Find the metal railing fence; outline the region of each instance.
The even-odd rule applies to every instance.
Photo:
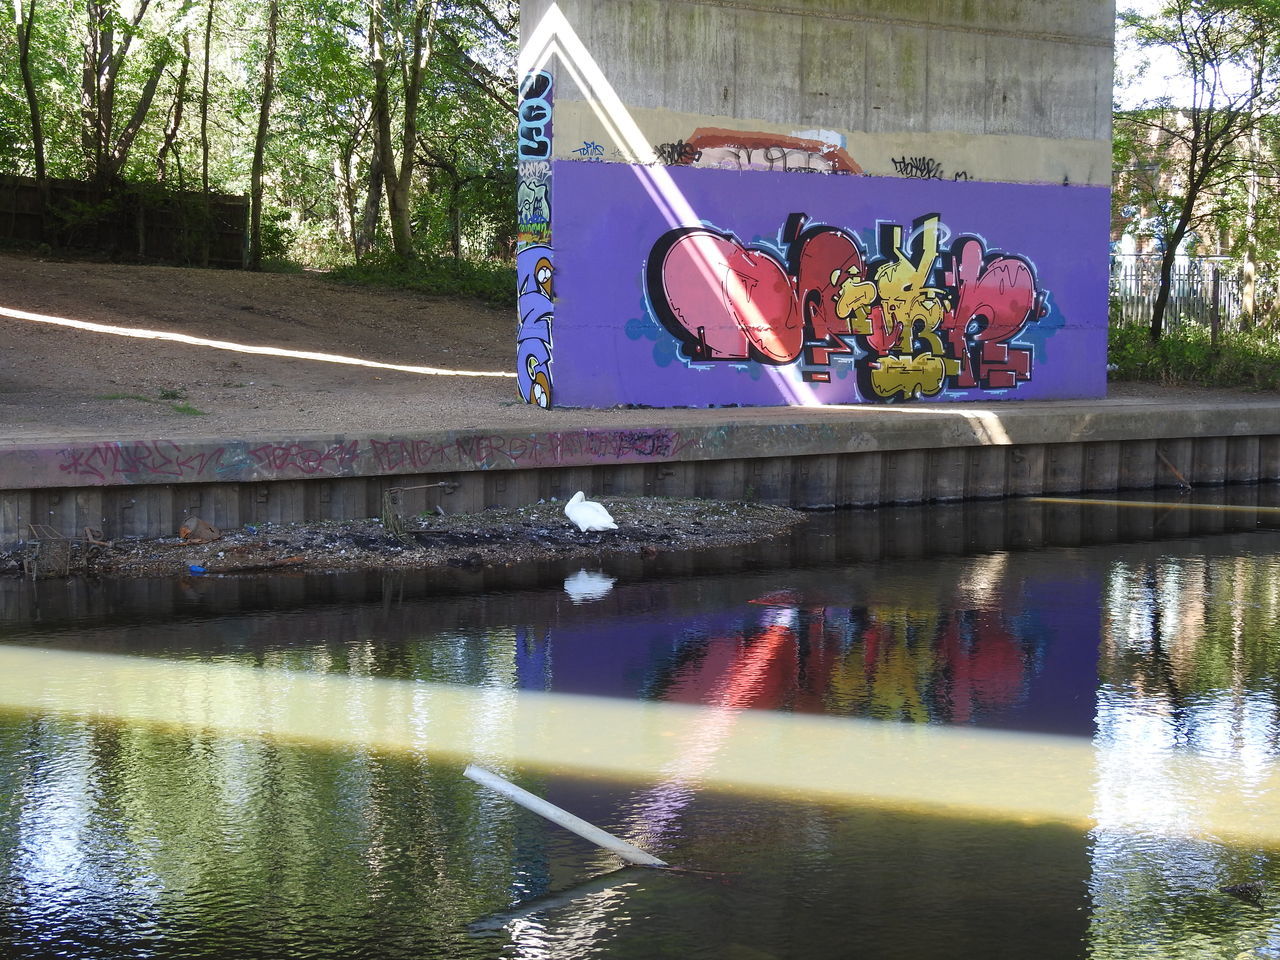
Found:
[[[1188,323],[1212,327],[1215,321],[1227,326],[1240,320],[1243,309],[1242,293],[1243,283],[1240,269],[1218,260],[1206,258],[1190,258],[1176,262],[1171,277],[1171,289],[1164,322],[1169,329]],[[1136,325],[1149,323],[1160,282],[1160,257],[1143,255],[1113,255],[1111,261],[1110,292],[1118,323]],[[1260,274],[1257,295],[1264,293]]]

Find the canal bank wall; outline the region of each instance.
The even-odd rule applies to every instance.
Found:
[[[659,496],[737,499],[815,509],[1156,488],[1187,483],[1197,486],[1280,481],[1280,400],[1141,400],[1110,399],[1098,401],[960,405],[635,411],[635,423],[593,426],[593,411],[555,411],[546,430],[494,426],[365,434],[107,439],[78,437],[0,441],[0,550],[31,539],[33,523],[74,538],[89,527],[107,538],[174,536],[186,518],[196,516],[224,530],[251,524],[357,519],[381,515],[390,492],[404,515],[478,512],[491,505],[517,506],[586,491],[590,497]]]

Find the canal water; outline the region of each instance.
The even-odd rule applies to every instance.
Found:
[[[1280,958],[1280,491],[1265,485],[1148,501],[1019,501],[814,514],[804,531],[744,550],[619,559],[584,565],[352,576],[0,583],[0,950],[4,958],[912,958]],[[483,766],[667,860],[673,870],[632,868],[462,776],[468,762]]]

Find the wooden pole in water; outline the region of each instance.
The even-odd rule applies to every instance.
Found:
[[[643,866],[668,867],[666,862],[515,785],[495,773],[473,765],[468,765],[464,771],[464,776],[499,793],[529,810],[602,847],[615,853],[629,862]]]

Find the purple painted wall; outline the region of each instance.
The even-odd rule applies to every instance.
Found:
[[[1109,196],[1106,188],[755,172],[552,161],[557,198],[551,213],[555,253],[555,405],[589,407],[758,405],[1100,397],[1105,394]]]

